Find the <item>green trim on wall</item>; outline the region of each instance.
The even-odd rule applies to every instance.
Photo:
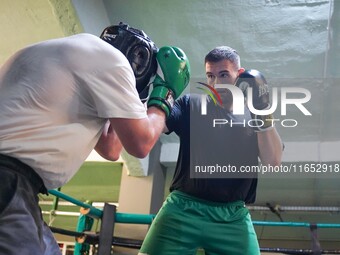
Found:
[[[62,1],[56,0],[49,0],[50,3],[53,8],[55,17],[59,20],[59,23],[62,30],[65,36],[68,36],[84,32],[84,30],[78,17],[71,0],[66,0]]]

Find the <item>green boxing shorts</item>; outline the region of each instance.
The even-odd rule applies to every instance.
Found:
[[[251,219],[249,212],[243,201],[238,201],[230,203],[219,203],[211,202],[196,198],[178,191],[173,191],[167,198],[152,224],[146,236],[138,255],[195,255],[200,247],[204,250],[206,255],[260,255],[260,251],[256,234]]]

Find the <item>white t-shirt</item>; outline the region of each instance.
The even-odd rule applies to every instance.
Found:
[[[48,189],[56,188],[65,184],[74,175],[95,146],[108,118],[127,118],[138,119],[147,117],[145,108],[139,99],[135,84],[135,77],[128,61],[122,53],[96,36],[88,34],[80,34],[65,38],[51,40],[29,46],[19,51],[6,62],[0,69],[0,153],[16,158],[30,166],[40,175]]]

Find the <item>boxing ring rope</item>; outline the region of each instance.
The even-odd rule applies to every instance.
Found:
[[[103,224],[104,217],[105,219],[114,225],[114,223],[137,224],[151,224],[156,215],[152,214],[142,214],[122,213],[116,212],[116,207],[105,203],[103,211],[87,203],[82,202],[57,190],[49,190],[48,192],[58,198],[62,199],[80,207],[81,207],[79,215],[84,215],[88,217],[102,220],[102,227],[101,231],[105,231],[112,236],[114,228],[108,229],[108,224]],[[340,224],[330,223],[321,223],[291,222],[258,221],[257,221],[253,221],[253,226],[280,227],[296,227],[309,228],[312,233],[313,249],[298,249],[276,248],[261,248],[261,252],[278,252],[286,254],[340,254],[340,250],[335,250],[329,251],[321,249],[316,236],[316,230],[323,228],[340,228]],[[59,228],[50,227],[53,232],[61,234],[75,237],[78,243],[96,244],[101,243],[101,235],[88,231],[83,231],[81,232],[64,230]],[[142,240],[138,240],[118,237],[113,237],[108,241],[106,246],[110,245],[110,247],[113,245],[137,249],[141,246]],[[53,208],[56,209],[58,205],[54,205]],[[100,253],[103,254],[111,254],[109,253]]]
[[[334,206],[288,206],[274,205],[275,209],[280,212],[287,212],[291,211],[298,212],[319,212],[336,213],[340,213],[340,207]],[[251,211],[271,211],[271,209],[268,205],[266,206],[250,206],[252,205],[246,207]]]
[[[48,192],[53,195],[63,199],[76,205],[82,208],[81,209],[80,211],[82,215],[83,214],[93,218],[100,219],[103,217],[103,211],[86,203],[84,203],[61,192],[56,190],[49,190]],[[117,223],[136,224],[151,224],[152,220],[154,219],[155,215],[147,214],[138,214],[122,213],[116,212],[115,215],[115,220]]]

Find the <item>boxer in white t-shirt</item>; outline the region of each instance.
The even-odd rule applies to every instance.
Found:
[[[173,102],[182,92],[188,84],[190,76],[190,68],[185,53],[176,47],[163,47],[158,49],[144,32],[124,24],[119,24],[105,29],[100,38],[89,34],[80,34],[64,38],[50,40],[28,46],[14,54],[0,69],[0,250],[0,254],[12,255],[23,254],[27,255],[60,254],[59,249],[50,231],[43,223],[37,197],[38,192],[46,193],[46,190],[60,187],[70,180],[93,149],[108,160],[117,160],[123,146],[130,155],[142,158],[148,154],[162,132],[165,120],[171,109]],[[149,85],[152,81],[153,87],[146,109],[139,97],[147,98]]]

